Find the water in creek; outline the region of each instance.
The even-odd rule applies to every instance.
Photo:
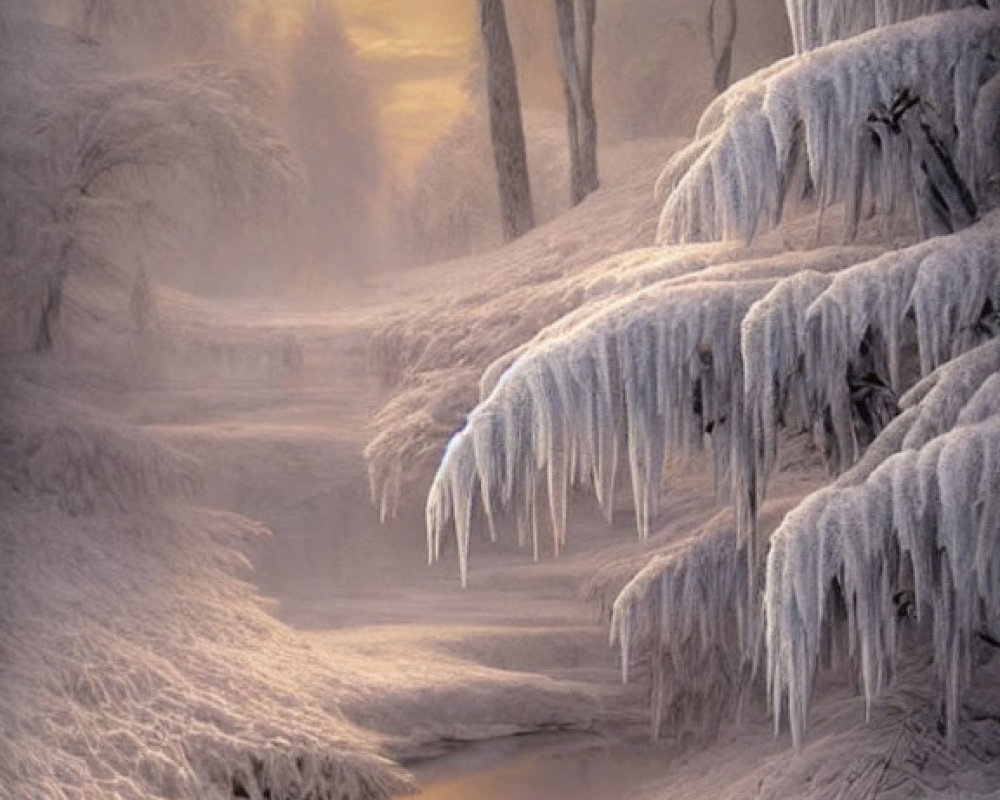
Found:
[[[666,773],[667,767],[662,751],[645,744],[607,740],[596,736],[553,734],[516,737],[474,745],[446,756],[410,766],[423,790],[416,796],[421,800],[553,800],[558,797],[576,800],[624,800]]]

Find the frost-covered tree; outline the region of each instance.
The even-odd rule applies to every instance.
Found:
[[[736,83],[707,108],[693,142],[670,160],[659,180],[661,247],[681,263],[694,242],[706,242],[718,261],[688,263],[686,274],[659,275],[626,291],[595,296],[487,370],[480,402],[448,445],[426,502],[429,557],[438,557],[446,530],[454,528],[464,582],[472,523],[481,518],[495,537],[507,520],[537,555],[543,499],[555,554],[567,544],[566,513],[570,485],[589,485],[610,517],[620,465],[628,472],[638,533],[652,535],[669,462],[707,454],[719,497],[732,505],[732,526],[695,538],[689,549],[652,561],[615,602],[614,632],[628,652],[635,645],[671,680],[670,696],[730,702],[764,674],[777,726],[787,710],[795,743],[801,742],[815,674],[827,655],[854,672],[870,701],[892,678],[901,650],[926,649],[932,657],[949,737],[957,735],[962,687],[974,669],[977,640],[997,641],[998,584],[996,348],[1000,285],[996,168],[1000,17],[995,4],[979,2],[788,0],[797,54]],[[805,441],[839,478],[818,492],[794,499],[782,521],[761,519],[783,442]],[[862,242],[746,260],[727,254],[725,242],[790,237],[795,217],[810,221],[819,236]],[[675,717],[660,685],[655,719]],[[706,691],[706,681],[723,680],[740,691]],[[631,263],[632,274],[643,275],[648,256]]]
[[[131,270],[121,262],[122,248],[155,229],[174,237],[190,224],[219,226],[252,224],[286,205],[298,179],[295,158],[246,99],[247,76],[240,68],[218,63],[171,66],[136,72],[123,68],[104,48],[81,45],[62,30],[22,17],[6,26],[0,94],[4,97],[5,118],[0,137],[0,161],[7,165],[0,180],[0,205],[5,231],[4,282],[12,310],[5,335],[41,350],[51,347],[68,274],[85,269]],[[187,201],[178,203],[177,196],[190,191]],[[194,215],[191,197],[199,198]]]
[[[501,219],[504,238],[510,240],[521,236],[534,226],[534,219],[515,62],[510,42],[502,0],[478,0],[480,38],[483,50],[486,79],[486,93],[491,138],[501,211]]]
[[[196,461],[141,425],[125,423],[112,412],[135,373],[123,376],[119,353],[158,325],[142,256],[167,240],[190,239],[204,226],[221,235],[229,227],[265,225],[282,208],[298,181],[295,161],[244,90],[255,86],[242,68],[227,60],[178,63],[160,53],[140,66],[117,40],[87,41],[29,0],[0,3],[0,418],[0,754],[0,794],[5,797],[202,798],[258,797],[388,798],[410,788],[400,769],[378,754],[371,736],[344,719],[329,658],[302,659],[302,640],[267,614],[244,577],[247,562],[239,542],[263,528],[237,515],[192,507],[201,479]],[[131,3],[107,4],[128,13],[229,6],[222,3]],[[208,335],[215,353],[226,354],[243,333],[219,326]],[[55,340],[66,348],[43,356],[23,352],[50,347]],[[183,301],[172,306],[173,320],[185,317]],[[296,349],[282,346],[284,359],[295,361]],[[268,357],[258,346],[250,357]]]

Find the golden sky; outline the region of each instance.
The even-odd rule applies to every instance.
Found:
[[[365,74],[369,77],[380,119],[384,152],[390,161],[404,176],[415,167],[430,145],[447,130],[464,110],[468,101],[465,89],[478,45],[476,0],[323,0],[336,9],[345,33],[353,43]],[[310,0],[260,0],[268,12],[262,27],[264,37],[273,36],[279,42],[295,27],[298,15]],[[250,35],[262,36],[259,29]]]
[[[463,85],[469,74],[471,60],[477,46],[476,7],[474,0],[333,0],[340,14],[346,32],[355,45],[362,62],[373,77],[387,155],[402,169],[412,168],[430,144],[448,128],[465,107],[466,97]]]

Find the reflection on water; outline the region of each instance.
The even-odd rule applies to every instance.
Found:
[[[641,787],[655,780],[667,771],[663,752],[645,745],[606,741],[594,736],[553,735],[521,737],[476,745],[465,750],[412,768],[423,790],[416,796],[422,800],[563,800],[624,800]]]

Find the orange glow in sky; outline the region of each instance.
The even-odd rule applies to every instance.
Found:
[[[373,79],[387,154],[402,169],[412,168],[433,141],[448,129],[465,108],[467,97],[464,87],[476,48],[476,6],[472,0],[334,0],[347,34],[355,45],[360,59]]]
[[[469,99],[465,87],[469,79],[478,47],[476,5],[474,0],[323,0],[336,9],[345,33],[353,44],[364,73],[370,80],[374,101],[379,113],[384,152],[392,164],[405,175],[413,169],[431,144],[450,128],[466,107]],[[270,12],[263,29],[278,47],[296,24],[296,17],[310,0],[261,0],[260,4]],[[251,37],[255,35],[251,16]]]

